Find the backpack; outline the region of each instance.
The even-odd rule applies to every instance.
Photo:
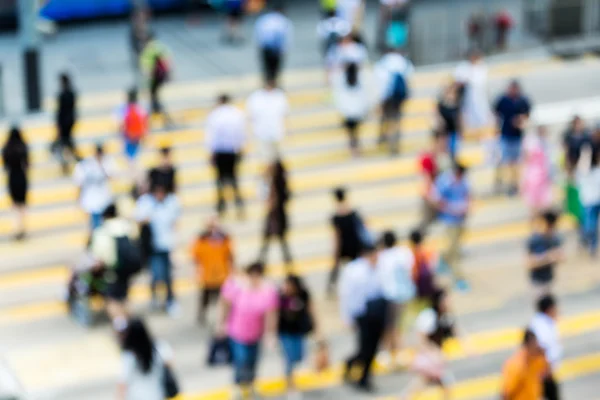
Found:
[[[164,56],[158,55],[156,58],[154,70],[154,79],[161,83],[166,82],[169,78],[170,72],[170,68],[166,59]]]
[[[131,141],[135,142],[139,142],[146,135],[147,131],[147,120],[141,109],[137,105],[132,105],[127,108],[124,121],[125,136]]]
[[[400,103],[408,98],[408,88],[406,80],[403,74],[397,72],[393,74],[392,81],[391,90],[390,94],[389,99],[394,101]]]
[[[126,278],[130,278],[142,270],[142,256],[140,246],[139,246],[127,236],[124,236],[115,238],[117,256],[116,269],[117,273]]]

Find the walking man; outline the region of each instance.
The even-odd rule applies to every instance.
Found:
[[[554,279],[554,270],[557,264],[562,261],[564,257],[562,247],[561,240],[556,231],[556,227],[558,219],[556,213],[549,211],[542,215],[543,228],[541,232],[533,234],[528,241],[527,245],[528,257],[527,261],[533,293],[535,300],[552,293],[552,286]]]
[[[259,48],[265,82],[278,82],[279,75],[283,65],[285,53],[289,48],[292,39],[293,31],[292,23],[284,14],[283,7],[277,6],[271,11],[266,13],[257,20],[255,30],[256,40]]]
[[[224,190],[226,183],[232,186],[239,215],[243,218],[243,200],[239,188],[237,176],[237,169],[246,139],[246,126],[244,113],[237,107],[231,104],[231,97],[225,94],[219,97],[217,106],[208,116],[206,124],[207,144],[208,150],[211,155],[211,162],[216,171],[217,211],[221,216],[226,209]]]
[[[76,106],[77,96],[72,86],[71,80],[68,74],[64,73],[60,75],[60,92],[58,96],[56,120],[58,135],[57,139],[53,145],[52,150],[58,157],[61,162],[61,166],[64,174],[68,174],[68,164],[65,152],[69,153],[69,157],[75,161],[80,160],[76,150],[73,138],[73,129],[77,119]]]
[[[363,367],[361,376],[357,383],[358,389],[369,392],[373,390],[371,379],[371,370],[372,364],[385,330],[388,313],[388,303],[384,296],[380,276],[378,272],[378,251],[372,246],[364,248],[362,257],[348,264],[342,273],[339,285],[339,297],[342,316],[347,323],[355,327],[358,335],[358,348],[355,355],[347,359],[344,376],[346,381],[351,382],[353,368],[359,365]]]
[[[558,400],[561,398],[559,388],[555,378],[563,353],[557,322],[558,316],[558,310],[555,298],[551,294],[540,299],[537,304],[537,311],[530,325],[530,329],[535,335],[545,355],[549,366],[549,370],[543,381],[544,397],[547,400]]]
[[[460,256],[466,220],[469,212],[471,200],[471,189],[466,177],[466,168],[459,163],[454,163],[452,169],[440,175],[435,181],[433,198],[439,212],[439,219],[446,226],[447,248],[442,257],[443,262],[449,267],[453,275],[457,289],[461,291],[469,291],[470,287],[464,276],[463,272],[460,266]]]

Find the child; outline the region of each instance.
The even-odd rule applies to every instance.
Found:
[[[525,139],[523,146],[524,153],[523,160],[523,174],[521,184],[521,191],[527,205],[531,211],[532,221],[543,211],[548,209],[552,204],[553,200],[552,191],[551,163],[550,159],[546,128],[540,125],[537,130],[529,133]]]

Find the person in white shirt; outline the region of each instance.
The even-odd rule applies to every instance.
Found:
[[[165,283],[166,289],[166,310],[172,315],[177,314],[178,308],[175,301],[172,282],[172,268],[171,253],[176,245],[176,224],[181,212],[181,206],[175,194],[169,194],[165,186],[160,184],[151,188],[151,192],[140,197],[137,202],[135,212],[135,218],[139,224],[148,224],[152,237],[150,258],[152,303],[154,308],[158,308],[158,300],[156,296],[156,287],[159,282]]]
[[[293,26],[291,21],[284,15],[284,11],[282,7],[278,6],[257,19],[255,30],[256,39],[260,52],[265,82],[269,81],[273,81],[277,82],[283,63],[284,55],[289,48],[292,40],[293,32]]]
[[[364,44],[353,35],[349,34],[340,39],[336,45],[331,47],[327,55],[327,69],[328,79],[331,80],[332,76],[337,73],[349,64],[354,63],[361,67],[365,66],[368,61],[368,52]]]
[[[362,257],[348,264],[342,272],[338,288],[342,319],[349,325],[355,326],[359,339],[359,346],[356,353],[346,361],[344,378],[347,382],[351,379],[350,372],[355,365],[360,364],[363,368],[362,376],[357,383],[358,389],[366,391],[372,391],[371,376],[371,370],[372,362],[377,352],[384,333],[386,320],[388,313],[388,303],[383,294],[383,290],[378,270],[378,251],[373,247],[365,246]]]
[[[541,298],[537,304],[537,312],[533,318],[529,328],[535,335],[541,348],[543,349],[547,361],[550,366],[550,370],[544,381],[544,398],[547,400],[557,400],[561,398],[559,389],[555,375],[559,367],[563,354],[563,349],[560,341],[560,337],[557,322],[558,314],[558,310],[555,298],[551,294]]]
[[[254,136],[258,139],[260,146],[259,146],[262,160],[266,166],[272,163],[280,157],[280,144],[285,135],[286,125],[286,119],[289,113],[289,106],[286,94],[282,89],[278,88],[275,81],[269,79],[264,87],[252,93],[248,100],[246,109],[252,126]]]
[[[351,24],[350,24],[344,19],[338,16],[335,10],[327,12],[325,19],[319,22],[317,29],[317,33],[322,42],[322,47],[323,55],[326,59],[329,53],[338,43],[341,39],[351,34],[352,30]]]
[[[208,151],[211,155],[211,161],[216,171],[217,211],[221,215],[226,211],[226,205],[224,195],[224,188],[228,183],[232,186],[239,215],[243,217],[243,200],[238,186],[237,171],[238,166],[246,139],[246,118],[244,113],[237,107],[231,104],[231,97],[225,94],[219,97],[217,107],[207,116],[206,127],[206,135]]]
[[[455,81],[461,86],[462,117],[462,121],[467,130],[476,131],[489,127],[493,122],[492,113],[488,96],[488,70],[481,52],[477,50],[473,50],[469,55],[469,59],[459,64],[455,71]]]
[[[349,145],[352,155],[356,157],[360,155],[358,134],[360,125],[368,115],[372,104],[369,77],[367,73],[356,63],[350,63],[345,65],[345,69],[334,74],[333,79],[333,89],[334,99],[336,107],[344,119],[344,124],[347,130],[349,138]]]
[[[102,214],[107,207],[113,202],[113,196],[110,184],[110,179],[114,176],[116,168],[112,161],[108,159],[104,156],[104,150],[102,144],[97,144],[94,156],[80,161],[76,166],[74,172],[74,179],[75,183],[79,189],[79,199],[81,208],[90,216],[90,226],[92,231],[101,225],[102,221]]]
[[[337,0],[337,9],[338,15],[349,23],[354,31],[358,31],[362,25],[363,13],[364,15],[365,0]]]
[[[412,268],[414,264],[414,257],[412,252],[407,246],[397,246],[397,240],[396,236],[391,230],[384,233],[380,241],[381,249],[378,261],[378,270],[382,284],[383,295],[389,303],[389,311],[386,323],[386,331],[384,339],[384,343],[389,351],[389,355],[392,363],[396,362],[397,353],[399,349],[399,336],[398,325],[402,318],[402,314],[404,305],[414,298],[416,293],[416,288],[412,278]]]
[[[591,168],[586,171],[581,171],[577,173],[577,180],[580,200],[582,204],[584,213],[583,224],[587,246],[591,256],[596,257],[598,253],[598,227],[600,211],[600,169],[598,153],[591,155]]]
[[[379,142],[383,144],[387,141],[391,153],[396,155],[399,151],[400,133],[400,126],[402,110],[402,106],[409,96],[409,80],[414,71],[413,64],[398,50],[392,50],[385,54],[375,66],[375,75],[377,79],[379,90],[379,97],[381,104],[381,118]]]

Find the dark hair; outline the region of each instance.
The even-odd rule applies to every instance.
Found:
[[[291,284],[295,289],[298,294],[306,294],[307,292],[306,286],[304,282],[300,276],[294,274],[290,274],[286,277],[285,281]]]
[[[537,311],[541,313],[547,313],[553,308],[556,306],[556,302],[555,298],[551,295],[546,295],[538,300],[537,305]]]
[[[341,187],[334,189],[334,196],[338,202],[341,202],[345,201],[346,197],[346,189]]]
[[[245,272],[250,275],[254,274],[263,276],[265,273],[265,267],[264,263],[258,261],[251,264],[247,267],[246,266]]]
[[[350,64],[346,64],[345,71],[346,82],[349,87],[356,87],[358,84],[358,73],[359,71],[358,64],[354,63],[348,63]]]
[[[154,354],[154,345],[149,333],[143,322],[139,318],[130,320],[126,329],[124,332],[123,344],[122,346],[123,350],[133,353],[143,374],[148,374],[151,370]]]
[[[326,12],[325,15],[326,18],[332,18],[336,17],[337,14],[335,10],[330,10]]]
[[[219,95],[217,100],[220,105],[222,105],[227,104],[231,102],[231,96],[228,94],[222,93],[224,94]]]
[[[394,232],[392,231],[387,231],[385,232],[384,232],[380,240],[381,245],[386,248],[391,248],[395,246],[397,242],[397,238]]]
[[[437,288],[434,292],[431,298],[432,309],[436,312],[438,318],[442,315],[441,304],[447,293],[444,289]]]
[[[410,242],[415,245],[420,245],[423,241],[423,235],[421,231],[419,230],[414,230],[410,233],[409,238]]]
[[[533,341],[537,340],[537,338],[533,331],[528,328],[527,327],[524,331],[523,340],[522,344],[526,346],[527,345],[531,344]]]
[[[285,167],[281,159],[277,159],[273,165],[274,171],[273,169],[272,181],[271,183],[275,192],[280,199],[283,203],[287,201],[290,196],[287,177],[287,172]]]
[[[62,87],[65,89],[70,89],[72,85],[71,84],[71,80],[69,74],[65,72],[64,72],[59,75],[59,79]]]
[[[2,150],[2,156],[5,166],[10,165],[17,160],[21,163],[24,158],[27,164],[27,160],[28,147],[19,128],[15,126],[10,129],[10,130],[3,149]]]
[[[4,150],[10,149],[11,150],[16,148],[20,148],[26,146],[21,130],[17,126],[13,126],[10,130],[6,141],[4,146]]]
[[[455,161],[453,164],[453,171],[460,176],[463,176],[467,170],[466,166],[458,161]]]
[[[375,245],[371,243],[365,243],[361,245],[362,249],[361,248],[361,253],[364,255],[377,251],[377,249]]]
[[[105,208],[102,214],[103,219],[109,219],[116,218],[118,214],[116,204],[112,203]]]
[[[137,103],[138,99],[138,94],[137,89],[133,88],[133,89],[128,90],[127,95],[127,100],[128,104],[130,104]]]
[[[102,143],[97,143],[95,146],[95,154],[99,156],[103,156],[105,154],[104,152],[104,148]]]
[[[163,146],[159,151],[161,155],[165,156],[169,156],[171,153],[171,148],[168,146]]]
[[[551,229],[555,227],[558,220],[558,214],[554,211],[546,211],[542,214],[542,218],[547,225]]]

